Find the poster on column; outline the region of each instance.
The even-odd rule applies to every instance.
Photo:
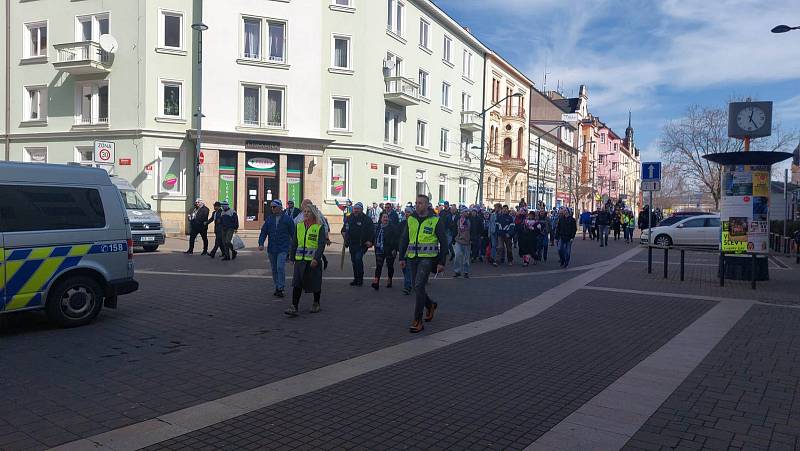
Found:
[[[768,253],[769,190],[770,170],[769,166],[741,165],[724,165],[722,169],[721,179],[722,189],[722,197],[720,205],[721,217],[721,247],[723,252],[734,253]]]
[[[234,203],[234,199],[235,175],[229,174],[219,174],[219,201],[226,201],[232,204]]]
[[[302,201],[302,179],[298,177],[287,175],[287,201],[293,201],[295,205],[299,206]]]

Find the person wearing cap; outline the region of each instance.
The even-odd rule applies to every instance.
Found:
[[[265,239],[269,238],[267,249],[275,291],[273,294],[276,297],[284,297],[285,281],[285,267],[292,237],[295,231],[295,225],[293,219],[288,215],[283,212],[281,200],[275,200],[271,201],[271,215],[267,217],[262,227],[258,241],[258,250],[263,252]]]
[[[353,213],[347,216],[343,224],[342,233],[345,247],[349,247],[354,276],[351,286],[363,286],[364,270],[363,258],[365,253],[373,244],[374,239],[375,227],[372,221],[368,216],[364,214],[364,207],[361,202],[357,202],[353,207]]]
[[[194,207],[188,216],[190,227],[189,249],[185,253],[190,255],[193,254],[195,242],[199,233],[203,242],[203,250],[201,255],[208,255],[208,239],[207,234],[208,228],[209,210],[205,205],[202,199],[198,198],[194,203]]]
[[[432,321],[439,304],[432,301],[428,295],[426,289],[430,274],[443,272],[447,256],[447,237],[444,225],[440,217],[436,216],[431,208],[429,198],[425,195],[417,195],[415,213],[408,218],[401,234],[399,251],[401,268],[409,267],[416,296],[416,301],[413,320],[409,329],[410,333],[418,333],[424,329],[423,320],[423,309],[427,310],[424,319],[427,323]]]
[[[294,201],[288,199],[286,209],[284,210],[284,214],[294,221],[295,219],[299,217],[301,213],[300,209],[295,207],[295,205]]]
[[[456,227],[456,231],[454,237],[454,250],[455,254],[454,267],[454,277],[459,277],[463,274],[464,278],[469,278],[472,236],[471,232],[472,226],[472,220],[469,215],[468,210],[463,204],[459,208],[459,214],[454,221]]]
[[[409,267],[401,265],[401,269],[403,273],[404,278],[404,282],[403,295],[409,295],[413,290],[411,272]],[[415,210],[414,206],[406,206],[403,211],[404,215],[402,221],[400,222],[401,228],[406,226],[407,221],[410,216],[414,214]]]
[[[222,214],[221,212],[220,223],[222,227],[223,237],[223,245],[222,250],[223,256],[222,260],[225,261],[237,258],[237,252],[233,247],[232,241],[234,233],[238,230],[239,224],[239,219],[237,214],[234,210],[230,208],[229,202],[226,200],[221,202]]]
[[[213,203],[213,211],[206,225],[214,224],[214,229],[215,239],[214,246],[208,255],[211,259],[215,258],[217,250],[224,249],[224,236],[221,223],[221,213],[222,215],[221,203],[218,201]],[[220,251],[224,254],[224,251]]]

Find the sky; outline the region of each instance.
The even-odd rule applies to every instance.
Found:
[[[576,96],[579,85],[586,84],[589,94],[589,110],[622,136],[627,125],[628,111],[632,113],[637,146],[642,150],[642,161],[659,160],[659,136],[665,122],[680,119],[691,104],[723,107],[733,98],[749,98],[774,101],[774,119],[785,129],[800,130],[800,30],[782,34],[771,34],[770,29],[778,24],[800,25],[798,0],[712,0],[434,0],[437,4],[484,43],[522,71],[542,90],[547,72],[546,90],[554,90],[559,86],[565,96]]]

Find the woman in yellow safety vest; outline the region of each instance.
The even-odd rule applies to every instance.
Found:
[[[313,293],[314,299],[310,313],[318,313],[320,309],[320,301],[322,285],[322,265],[320,264],[327,237],[320,212],[312,203],[303,208],[304,220],[296,225],[296,230],[292,240],[292,244],[289,255],[294,264],[292,304],[284,313],[292,318],[298,316],[298,307],[300,298],[303,292]]]

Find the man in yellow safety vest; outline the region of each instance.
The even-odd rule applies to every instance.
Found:
[[[416,296],[416,303],[413,322],[410,327],[410,333],[417,333],[423,331],[423,307],[427,310],[424,321],[432,321],[438,304],[430,299],[426,291],[426,287],[430,274],[443,272],[448,252],[448,242],[444,224],[434,212],[431,207],[429,198],[425,195],[418,195],[416,200],[415,213],[408,217],[401,234],[399,251],[401,268],[409,267]]]

